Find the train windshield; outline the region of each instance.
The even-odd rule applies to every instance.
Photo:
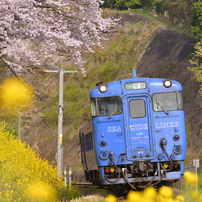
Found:
[[[114,97],[109,97],[95,98],[91,98],[91,108],[92,116],[108,116],[117,115],[122,113],[122,103],[121,98],[117,96],[112,96]]]
[[[167,93],[159,93],[153,94],[153,107],[154,111],[164,111],[166,113],[167,111],[176,110],[182,110],[183,108],[183,101],[182,92],[169,92]]]

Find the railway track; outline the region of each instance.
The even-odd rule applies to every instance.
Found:
[[[83,188],[101,188],[97,185],[93,185],[92,183],[82,182],[75,182],[77,183],[72,183],[72,185],[76,185]]]

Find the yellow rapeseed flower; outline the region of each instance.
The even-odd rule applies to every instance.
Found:
[[[198,197],[198,201],[197,199],[198,202],[202,202],[202,196],[201,193]]]
[[[1,86],[0,97],[0,99],[1,107],[6,108],[4,109],[12,111],[21,108],[28,108],[32,102],[32,95],[28,89],[32,89],[31,87],[26,84],[24,85],[18,80],[14,78],[10,79],[8,79],[4,80]]]
[[[198,176],[194,173],[187,171],[184,173],[185,183],[186,183],[192,186],[195,186],[196,185],[196,181],[198,181]]]
[[[165,186],[161,187],[159,190],[159,194],[165,198],[169,198],[173,197],[173,192],[172,188]]]
[[[175,198],[179,201],[184,201],[185,199],[183,196],[179,195]]]
[[[164,197],[161,195],[160,194],[157,198],[157,202],[174,202],[174,199],[170,197]]]
[[[129,192],[127,196],[127,202],[138,202],[142,201],[142,197],[141,193],[137,191],[131,191],[133,190],[129,191]]]
[[[116,202],[117,200],[115,196],[110,194],[106,196],[108,197],[105,198],[105,202]]]
[[[194,189],[191,193],[191,195],[193,198],[197,198],[199,196],[199,192],[198,192],[195,190]]]
[[[147,187],[143,192],[143,198],[152,200],[153,199],[157,196],[157,192],[155,188],[153,187]]]
[[[11,134],[5,130],[6,125],[4,121],[2,124],[0,122],[0,162],[1,168],[0,177],[1,181],[0,192],[0,201],[18,201],[16,202],[25,201],[40,201],[47,202],[59,201],[62,197],[59,190],[64,188],[64,184],[61,177],[59,180],[56,166],[50,165],[49,166],[48,161],[41,160],[39,157],[29,146],[22,142],[19,143],[17,138],[16,138]],[[67,191],[72,195],[74,189]],[[55,195],[57,189],[57,201]],[[75,196],[78,192],[74,192]]]
[[[41,201],[45,202],[54,201],[55,197],[55,195],[54,190],[50,184],[40,181],[39,182],[35,182],[30,185],[26,191],[27,195],[28,193],[28,199],[29,197],[30,201]]]

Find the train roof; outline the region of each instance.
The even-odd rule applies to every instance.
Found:
[[[182,87],[180,83],[174,80],[159,78],[138,78],[134,72],[134,69],[133,72],[133,77],[131,78],[126,79],[118,81],[116,81],[104,84],[97,86],[91,91],[90,96],[91,98],[98,97],[119,96],[123,97],[127,94],[132,94],[136,93],[140,94],[145,93],[150,94],[164,92],[182,91]],[[106,86],[106,92],[101,92],[99,87],[103,85]],[[164,86],[165,81],[169,81],[172,85],[169,87]]]

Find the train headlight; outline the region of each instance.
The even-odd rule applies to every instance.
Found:
[[[107,86],[106,85],[102,85],[99,87],[99,91],[102,93],[106,92],[107,90]]]
[[[173,150],[174,153],[178,155],[182,152],[182,147],[179,145],[174,145]]]
[[[106,151],[101,151],[100,154],[100,159],[105,160],[109,158],[109,153]]]
[[[170,88],[172,86],[172,82],[169,80],[165,80],[163,83],[166,88]]]

